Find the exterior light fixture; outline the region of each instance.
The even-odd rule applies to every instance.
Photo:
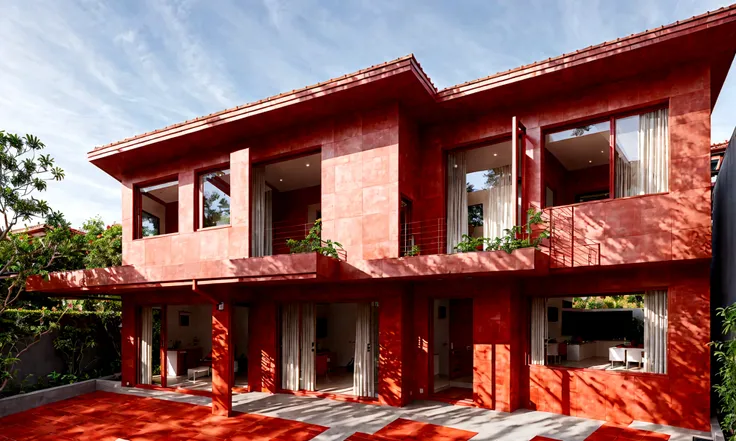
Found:
[[[225,306],[224,302],[219,302],[217,306],[218,311],[224,311],[225,307]]]

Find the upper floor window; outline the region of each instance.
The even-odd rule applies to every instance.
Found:
[[[178,209],[179,207],[178,180],[173,180],[137,188],[137,225],[136,238],[147,237],[178,232]]]
[[[667,108],[623,117],[612,117],[602,121],[581,124],[562,130],[548,133],[545,138],[544,161],[544,182],[547,193],[554,195],[546,201],[546,205],[565,205],[596,200],[658,193],[668,191],[669,164],[668,128],[668,111]]]
[[[205,228],[230,224],[230,169],[219,169],[201,174],[199,178],[199,228]]]

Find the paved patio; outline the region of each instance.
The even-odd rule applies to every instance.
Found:
[[[168,392],[134,389],[116,389],[117,392],[97,392],[62,401],[0,419],[0,440],[110,440],[202,440],[223,441],[272,440],[276,441],[325,440],[378,441],[421,440],[463,441],[468,440],[506,440],[523,441],[562,440],[567,441],[656,440],[691,441],[693,435],[708,436],[709,434],[636,422],[627,427],[610,425],[603,422],[541,412],[518,411],[511,414],[432,402],[420,402],[400,409],[383,406],[341,402],[316,398],[254,393],[233,395],[233,406],[236,413],[233,418],[212,417],[208,398]]]

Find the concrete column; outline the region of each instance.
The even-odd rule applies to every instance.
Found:
[[[232,330],[232,305],[228,300],[224,305],[223,310],[219,310],[217,304],[213,305],[212,314],[212,415],[230,416],[232,412],[232,392],[231,388],[233,373]]]

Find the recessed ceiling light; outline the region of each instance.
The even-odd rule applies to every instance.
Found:
[[[601,153],[604,153],[603,149],[602,151],[601,149]]]
[[[454,168],[458,168],[458,165],[456,164],[454,164]]]
[[[594,161],[590,160],[589,159],[589,163],[592,163]]]
[[[306,163],[306,167],[309,167],[311,165],[308,163]]]
[[[496,157],[497,155],[497,153],[494,153],[493,156]]]
[[[283,182],[283,179],[279,179],[280,182]]]

